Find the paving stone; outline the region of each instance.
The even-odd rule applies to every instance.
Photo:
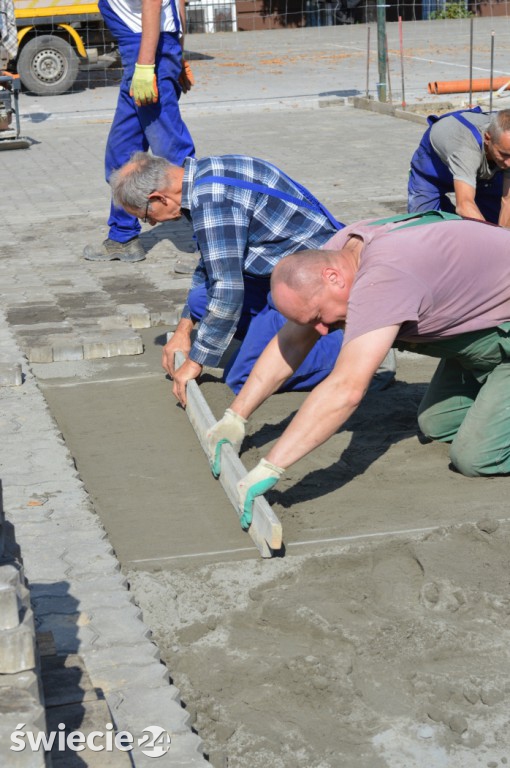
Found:
[[[100,609],[95,608],[89,612],[83,611],[76,611],[72,613],[50,613],[38,616],[38,631],[52,631],[56,646],[59,653],[84,653],[87,647],[92,646],[97,648],[114,646],[119,650],[124,646],[140,643],[144,639],[148,639],[151,635],[151,630],[140,620],[140,610],[128,602],[124,607],[115,610],[110,608]]]
[[[17,591],[14,586],[0,582],[0,632],[12,629],[19,625],[19,607]]]
[[[117,308],[119,313],[127,318],[129,325],[133,328],[145,328],[150,327],[151,324],[150,313],[143,304],[119,304]]]
[[[124,333],[120,330],[110,332],[106,331],[101,331],[94,335],[88,334],[83,336],[82,339],[84,354],[84,359],[91,359],[106,358],[125,355],[127,356],[143,354],[143,344],[141,338],[136,334],[128,333]]]
[[[63,343],[57,342],[53,343],[53,361],[58,362],[78,360],[82,360],[84,356],[83,346],[78,340],[73,342]]]
[[[179,693],[177,689],[169,684],[169,673],[167,668],[162,664],[155,661],[149,664],[140,664],[136,658],[134,664],[112,664],[111,660],[102,668],[91,666],[87,658],[88,669],[94,684],[102,689],[105,694],[121,689],[136,688],[153,688],[158,687],[171,688],[175,700],[179,700]]]
[[[178,701],[174,698],[170,687],[164,687],[141,692],[139,696],[135,697],[125,695],[126,689],[121,689],[106,697],[117,726],[132,733],[133,735],[140,736],[145,728],[150,725],[158,726],[165,729],[170,735],[189,732],[189,713],[181,707]]]
[[[34,344],[30,346],[25,346],[24,348],[27,358],[30,363],[49,363],[53,361],[53,351],[52,346],[42,341],[40,345]],[[22,346],[24,342],[21,340]]]
[[[39,599],[61,598],[71,594],[78,600],[82,600],[86,598],[97,600],[103,598],[107,605],[111,599],[133,602],[133,594],[127,590],[127,579],[119,570],[108,575],[92,574],[86,579],[82,579],[70,592],[70,585],[63,582],[47,583],[31,583],[30,592],[32,603],[36,606]],[[95,605],[101,605],[100,601]]]
[[[28,670],[34,669],[36,660],[35,653],[35,632],[33,614],[31,610],[25,610],[20,617],[20,623],[16,626],[10,629],[4,629],[0,631],[0,674],[12,674]]]
[[[120,664],[125,664],[133,667],[140,666],[138,667],[147,666],[155,662],[160,663],[160,653],[158,647],[152,642],[145,639],[137,643],[122,647],[122,652],[120,655],[115,646],[107,646],[101,647],[93,646],[83,649],[81,654],[85,661],[88,670],[92,678],[99,674],[104,676],[109,668],[113,669]]]
[[[97,323],[99,327],[103,330],[112,330],[123,329],[129,326],[128,319],[127,317],[120,315],[113,315],[109,316],[104,316],[97,319]]]
[[[11,674],[0,674],[0,699],[5,697],[4,689],[16,688],[27,691],[35,700],[41,702],[40,682],[35,670],[28,670],[17,673]]]
[[[10,363],[0,362],[0,386],[20,386],[23,382],[22,368],[21,363]]]
[[[150,317],[152,326],[166,325],[167,326],[175,326],[179,322],[182,312],[182,308],[177,308],[164,311],[152,312]]]

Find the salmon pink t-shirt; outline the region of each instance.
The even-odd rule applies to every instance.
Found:
[[[510,230],[473,220],[446,220],[402,228],[402,222],[373,226],[367,221],[357,222],[339,231],[325,244],[324,249],[335,250],[342,248],[350,236],[357,235],[363,240],[360,263],[349,297],[344,340],[344,344],[368,332],[394,325],[401,325],[397,339],[416,343],[442,339],[463,333],[494,327],[510,319]]]

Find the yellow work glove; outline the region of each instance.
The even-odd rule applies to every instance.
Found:
[[[155,65],[145,65],[136,63],[134,72],[131,83],[130,92],[130,96],[134,99],[136,106],[144,106],[158,101],[158,91],[155,72]]]
[[[179,77],[179,83],[182,89],[183,93],[187,93],[190,89],[195,83],[194,77],[190,66],[188,61],[183,60],[182,65],[182,69],[181,73]]]

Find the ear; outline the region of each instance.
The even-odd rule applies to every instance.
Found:
[[[157,190],[155,190],[149,194],[148,199],[151,201],[159,201],[164,205],[166,205],[167,201],[167,197],[164,193]]]
[[[332,285],[338,285],[343,288],[344,283],[343,276],[341,272],[337,268],[330,266],[326,266],[322,272],[322,276],[325,282]]]

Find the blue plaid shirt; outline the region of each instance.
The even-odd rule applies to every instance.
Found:
[[[181,207],[190,214],[201,257],[192,279],[192,289],[206,283],[208,298],[207,309],[190,352],[190,358],[200,364],[216,367],[234,335],[242,311],[244,292],[243,274],[255,276],[269,276],[277,262],[285,255],[304,249],[316,249],[323,245],[337,229],[323,213],[311,210],[266,194],[219,183],[207,182],[196,186],[197,179],[212,175],[233,177],[282,191],[301,200],[305,199],[303,195],[289,179],[275,167],[265,161],[245,156],[227,155],[222,157],[189,158],[185,161]],[[190,318],[190,310],[186,303],[181,317]]]

